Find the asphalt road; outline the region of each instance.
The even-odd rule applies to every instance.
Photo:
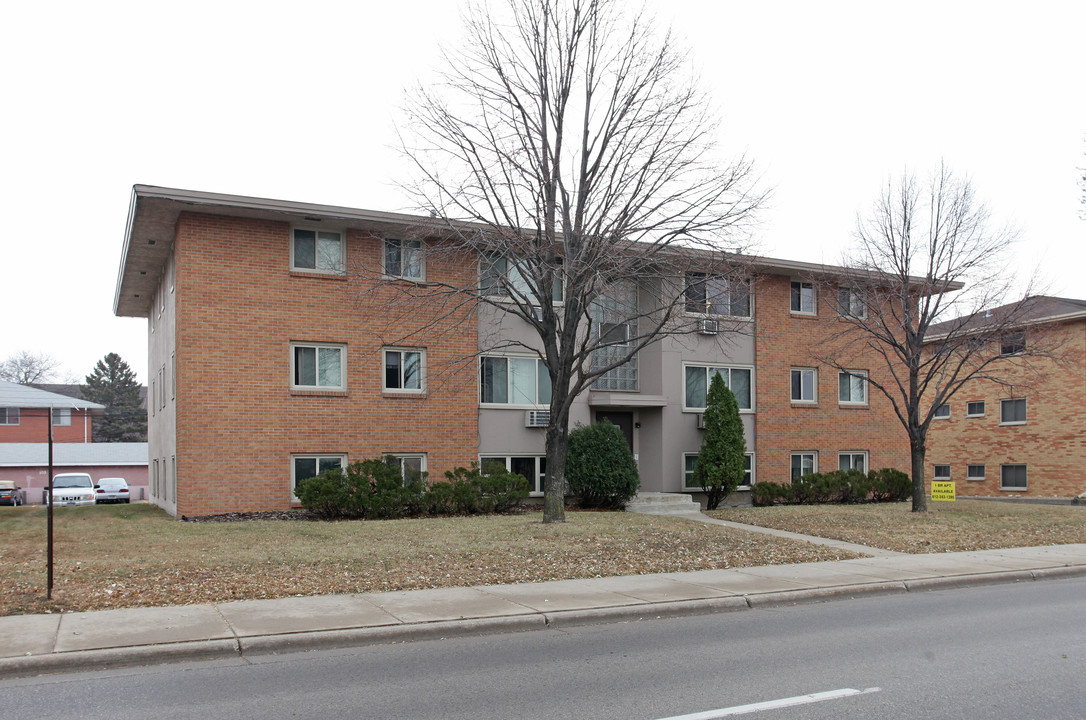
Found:
[[[708,720],[740,714],[758,720],[865,718],[1000,718],[1057,720],[1086,717],[1086,578],[886,596],[712,615],[290,655],[0,681],[0,718],[278,718],[484,719],[547,718],[646,720],[691,716],[683,720]]]

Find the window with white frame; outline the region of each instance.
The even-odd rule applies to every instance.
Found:
[[[52,426],[71,426],[71,408],[52,408],[51,414],[52,416]]]
[[[1006,464],[1001,466],[1001,490],[1014,490],[1023,491],[1028,489],[1027,474],[1027,466],[1024,464]]]
[[[817,371],[813,368],[791,368],[791,401],[795,403],[815,403],[817,400]]]
[[[421,392],[425,389],[424,374],[425,351],[420,349],[389,348],[384,350],[384,390],[392,392]]]
[[[328,470],[345,468],[347,463],[347,454],[332,453],[330,454],[291,454],[291,495],[296,497],[296,490],[299,482],[305,479],[318,476]]]
[[[516,357],[498,357],[484,356],[480,362],[481,402],[485,404],[548,406],[551,399],[551,386],[549,373],[543,362],[539,358]]]
[[[1000,340],[1000,356],[1016,355],[1024,352],[1026,348],[1026,333],[1022,331],[1008,332],[1001,335]]]
[[[843,452],[839,453],[839,470],[843,471],[856,470],[865,474],[868,471],[867,452],[862,451],[860,452]]]
[[[345,267],[345,245],[340,232],[314,229],[294,228],[292,232],[291,253],[291,269],[313,272],[343,274]]]
[[[14,407],[0,407],[0,425],[20,425],[20,408]]]
[[[425,482],[427,468],[426,457],[425,453],[386,453],[384,456],[389,466],[398,471],[405,486],[411,483],[420,482]]]
[[[866,318],[866,304],[864,294],[858,289],[846,287],[841,287],[838,291],[838,314],[842,317],[851,317],[861,319]]]
[[[523,301],[532,301],[538,297],[528,279],[545,268],[526,260],[521,260],[494,253],[484,253],[480,261],[480,291],[482,295],[490,297],[509,297]],[[551,303],[559,303],[563,301],[562,258],[555,258],[553,269],[554,277],[551,290]]]
[[[933,467],[933,480],[938,481],[949,481],[951,477],[951,466],[948,464],[935,464]]]
[[[422,281],[425,276],[425,268],[423,260],[423,249],[422,242],[417,240],[406,240],[395,238],[384,238],[384,258],[383,271],[385,276]]]
[[[748,281],[731,279],[698,272],[687,272],[685,276],[685,308],[687,313],[746,318],[751,317],[751,302],[750,285]]]
[[[530,494],[541,495],[544,491],[546,476],[546,457],[541,455],[489,455],[480,457],[480,467],[485,473],[487,464],[496,463],[501,465],[509,472],[523,476],[528,482]]]
[[[984,464],[971,464],[967,466],[967,480],[974,481],[984,481],[986,474]]]
[[[291,343],[291,360],[292,388],[302,389],[340,390],[345,389],[345,345],[321,344]]]
[[[936,408],[934,415],[934,419],[949,419],[951,416],[951,408],[949,404],[945,403]]]
[[[983,417],[985,414],[985,401],[969,401],[967,404],[967,408],[966,417]]]
[[[817,452],[797,452],[791,454],[791,479],[793,480],[817,472],[818,460],[818,456]]]
[[[752,380],[753,370],[748,367],[713,366],[688,364],[684,366],[684,410],[703,411],[706,407],[708,389],[713,376],[719,374],[736,399],[740,411],[752,411],[754,394]]]
[[[687,491],[699,491],[703,490],[702,486],[694,479],[694,475],[697,465],[698,453],[683,453],[683,489]],[[750,487],[755,481],[754,470],[755,466],[753,453],[744,453],[744,476],[739,487]]]
[[[816,298],[815,289],[812,283],[799,281],[791,281],[790,286],[790,309],[792,313],[812,314],[816,314]]]
[[[868,401],[867,392],[867,372],[863,370],[839,371],[839,404],[866,405]]]
[[[1004,425],[1025,424],[1027,420],[1027,402],[1025,398],[1019,398],[1017,399],[1005,399],[1000,401],[1000,424]]]

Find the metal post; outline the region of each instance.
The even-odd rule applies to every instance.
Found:
[[[53,564],[54,554],[53,521],[54,502],[53,493],[53,441],[52,406],[49,406],[47,421],[48,429],[48,484],[47,509],[47,600],[51,600],[51,596],[53,585]]]

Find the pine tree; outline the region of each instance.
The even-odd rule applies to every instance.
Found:
[[[93,439],[98,442],[145,442],[147,434],[147,412],[141,407],[140,386],[132,369],[117,353],[110,353],[98,362],[93,372],[86,376],[83,391],[84,398],[105,406],[104,414],[93,419]]]
[[[704,417],[705,433],[693,477],[707,495],[707,509],[713,510],[743,481],[745,468],[745,441],[743,428],[736,399],[719,373],[714,373],[708,392]]]

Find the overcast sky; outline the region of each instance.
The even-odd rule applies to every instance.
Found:
[[[438,45],[459,38],[459,3],[447,0],[388,3],[310,0],[304,3],[216,2],[104,2],[8,3],[0,13],[3,110],[2,204],[6,225],[1,256],[6,303],[0,322],[0,359],[23,349],[53,355],[70,378],[80,381],[107,352],[118,352],[146,383],[146,320],[113,317],[112,308],[131,188],[135,183],[381,210],[410,210],[394,181],[404,178],[405,166],[392,149],[403,91],[438,67]],[[857,213],[866,211],[888,179],[907,169],[925,175],[941,161],[968,177],[999,219],[1019,226],[1023,236],[1008,270],[1025,277],[1038,268],[1051,295],[1085,298],[1086,233],[1076,169],[1086,165],[1086,70],[1081,59],[1086,6],[1084,2],[861,2],[646,0],[648,10],[686,42],[699,78],[723,112],[722,147],[752,158],[773,195],[755,238],[761,255],[835,264],[851,241]]]

